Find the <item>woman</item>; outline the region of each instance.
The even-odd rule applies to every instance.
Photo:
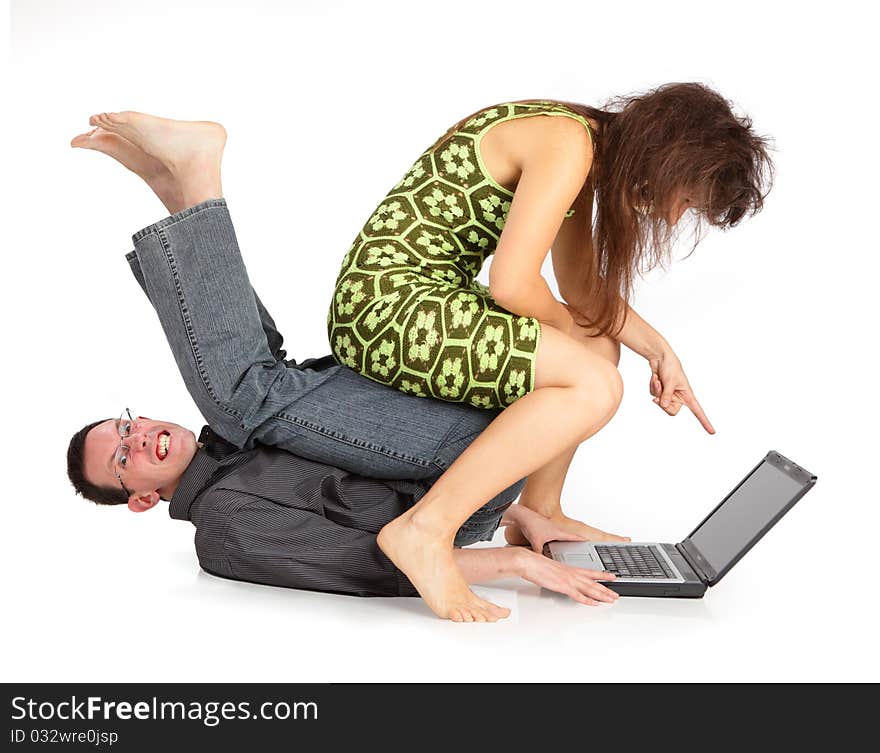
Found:
[[[731,227],[763,207],[765,170],[773,171],[765,140],[752,132],[750,119],[735,117],[727,100],[703,84],[668,84],[642,95],[620,98],[599,109],[568,102],[528,100],[492,105],[458,122],[424,152],[368,220],[345,256],[328,317],[329,340],[336,359],[367,377],[415,395],[504,409],[415,506],[380,531],[378,545],[404,571],[436,614],[459,621],[496,620],[507,612],[472,594],[452,561],[452,540],[459,525],[497,491],[528,475],[520,503],[565,525],[572,533],[594,537],[602,533],[563,516],[559,501],[564,478],[577,446],[604,426],[619,408],[623,386],[617,367],[620,341],[646,358],[651,367],[650,393],[670,416],[686,404],[708,432],[714,433],[668,343],[627,306],[634,272],[652,268],[669,255],[675,226],[688,208],[717,228]],[[539,271],[551,246],[554,271],[564,303],[555,299]],[[474,280],[486,258],[494,254],[488,289]],[[592,207],[598,208],[593,234]]]

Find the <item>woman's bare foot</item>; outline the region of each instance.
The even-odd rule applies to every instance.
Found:
[[[554,521],[571,532],[581,536],[590,541],[625,542],[630,542],[632,538],[606,532],[602,530],[588,525],[582,522],[559,513],[553,517]]]
[[[187,121],[168,119],[134,111],[94,114],[89,120],[90,124],[119,135],[131,142],[165,166],[180,186],[187,206],[212,198],[223,196],[220,181],[220,167],[227,136],[224,127],[218,123],[207,121]]]
[[[98,127],[73,138],[70,143],[72,147],[89,149],[104,153],[114,158],[125,167],[143,179],[156,194],[172,215],[181,209],[183,200],[180,189],[170,172],[161,162],[121,136]]]
[[[606,532],[561,514],[551,517],[555,522],[564,528],[590,541],[625,542],[631,541],[631,537],[624,537]],[[515,546],[530,546],[530,543],[517,525],[507,525],[504,530],[505,541],[509,544]]]
[[[380,548],[410,580],[428,605],[438,616],[458,622],[494,622],[510,615],[510,610],[482,599],[471,591],[454,561],[452,543],[440,541],[435,531],[427,530],[419,524],[416,514],[410,511],[383,526],[376,539]]]

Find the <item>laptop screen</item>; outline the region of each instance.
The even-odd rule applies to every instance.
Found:
[[[781,456],[771,452],[724,501],[687,539],[717,574],[722,575],[802,494],[805,488],[810,485],[810,475]]]

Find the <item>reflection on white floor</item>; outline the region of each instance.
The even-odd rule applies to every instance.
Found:
[[[435,618],[418,598],[360,598],[276,588],[221,579],[199,571],[190,543],[191,529],[161,518],[86,508],[93,523],[58,556],[68,564],[64,575],[37,582],[13,581],[18,601],[29,605],[7,629],[7,649],[24,640],[40,652],[10,652],[4,661],[9,679],[199,680],[330,681],[407,680],[547,680],[624,679],[735,680],[816,677],[816,661],[803,661],[808,648],[813,658],[847,624],[848,641],[835,641],[835,663],[820,663],[827,678],[864,675],[866,664],[858,649],[858,635],[868,627],[851,615],[859,601],[838,597],[817,599],[807,579],[793,579],[784,587],[761,572],[782,564],[783,542],[757,549],[702,600],[622,598],[614,605],[589,607],[514,578],[474,587],[480,595],[512,609],[510,618],[495,624],[456,624]]]
[[[622,598],[613,605],[586,606],[513,577],[474,587],[481,596],[511,609],[510,618],[494,624],[458,624],[436,618],[419,598],[361,598],[256,585],[214,577],[200,570],[193,550],[193,526],[169,519],[165,510],[136,515],[124,509],[102,509],[73,498],[60,479],[51,502],[51,525],[40,517],[40,505],[7,506],[14,534],[5,542],[7,603],[17,605],[3,626],[4,679],[37,681],[296,681],[329,682],[383,680],[435,681],[730,680],[877,680],[876,607],[854,580],[828,569],[810,570],[809,542],[822,538],[833,501],[858,499],[857,490],[821,483],[702,600]],[[657,480],[656,466],[652,477],[599,485],[588,478],[588,468],[573,471],[571,498],[594,501],[571,505],[572,514],[641,539],[685,535],[727,487],[727,479],[702,481],[690,476],[690,488],[673,478]],[[838,505],[836,518],[844,530],[863,510]],[[664,505],[652,490],[658,485],[683,489]],[[500,530],[491,545],[504,545]]]

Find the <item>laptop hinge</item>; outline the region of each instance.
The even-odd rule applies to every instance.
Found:
[[[688,551],[683,542],[675,544],[677,551],[681,554],[701,580],[708,585],[710,579],[704,569],[699,565],[694,557]]]

